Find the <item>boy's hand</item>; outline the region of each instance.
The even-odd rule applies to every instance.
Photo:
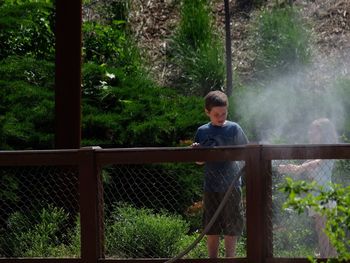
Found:
[[[200,147],[200,143],[195,142],[191,144],[192,149],[193,148],[198,147]]]
[[[193,143],[192,143],[190,147],[195,148],[200,147],[200,143],[195,142]],[[196,161],[196,164],[201,165],[202,165],[206,162],[200,161]]]

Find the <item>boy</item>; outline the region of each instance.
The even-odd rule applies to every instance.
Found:
[[[204,207],[203,220],[204,228],[209,222],[223,198],[231,183],[235,180],[235,184],[233,190],[228,199],[219,216],[207,233],[207,245],[209,258],[217,258],[220,239],[220,235],[224,234],[225,252],[225,257],[234,257],[237,238],[241,233],[243,226],[243,221],[241,199],[241,180],[233,179],[237,176],[240,169],[235,161],[220,161],[216,162],[209,162],[205,163],[204,195],[203,199]],[[199,127],[196,133],[194,143],[190,146],[194,147],[205,146],[224,146],[248,144],[247,138],[240,126],[236,123],[227,120],[228,108],[228,98],[222,91],[211,91],[205,97],[205,114],[209,117],[210,122]],[[199,165],[204,163],[197,162]]]

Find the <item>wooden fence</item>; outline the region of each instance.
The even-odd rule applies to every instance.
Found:
[[[286,263],[302,263],[310,262],[305,258],[275,258],[273,254],[272,237],[271,214],[272,197],[271,192],[272,183],[271,176],[271,160],[314,159],[350,159],[350,144],[324,145],[266,145],[251,144],[240,147],[196,148],[141,148],[119,149],[102,149],[98,147],[91,147],[68,150],[16,151],[0,151],[0,167],[11,166],[76,166],[79,174],[79,202],[81,230],[81,258],[0,258],[0,263],[6,262],[13,263],[66,263],[95,262],[137,263],[150,261],[155,262],[164,262],[168,259],[106,259],[104,253],[103,202],[101,172],[103,166],[114,164],[137,164],[175,162],[215,161],[222,160],[244,160],[246,165],[246,184],[247,254],[246,258],[220,259],[214,261],[230,262],[271,263],[279,262]],[[214,262],[209,259],[182,259],[178,261],[195,262]]]

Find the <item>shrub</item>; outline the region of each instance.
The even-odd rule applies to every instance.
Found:
[[[263,9],[254,26],[255,38],[255,48],[257,52],[256,65],[256,69],[259,73],[259,77],[267,77],[284,72],[292,71],[300,66],[308,63],[311,57],[310,42],[310,35],[306,29],[305,25],[300,18],[296,9],[289,7],[281,8]]]
[[[49,62],[35,59],[31,57],[22,57],[12,56],[1,61],[0,68],[0,99],[2,103],[0,107],[2,134],[2,139],[3,148],[8,149],[49,149],[53,147],[54,127],[54,93],[53,89],[54,71],[54,64]]]
[[[178,68],[179,72],[174,78],[173,85],[184,94],[204,96],[208,91],[216,89],[223,89],[225,76],[224,53],[224,49],[219,37],[214,33],[215,30],[208,5],[208,1],[204,0],[183,0],[181,8],[181,19],[178,27],[172,39],[170,46],[171,46],[169,54],[172,63]]]
[[[106,223],[106,255],[122,258],[141,258],[158,257],[165,258],[175,256],[178,252],[178,243],[186,234],[188,230],[188,226],[180,217],[163,213],[154,214],[150,209],[137,209],[131,206],[118,204],[111,216]]]
[[[38,214],[34,213],[25,215],[19,212],[16,212],[11,215],[8,220],[8,228],[6,232],[7,239],[6,246],[12,248],[12,253],[8,256],[15,257],[77,257],[80,250],[80,235],[79,226],[68,233],[64,233],[64,225],[68,217],[68,216],[62,209],[50,206],[43,208]]]
[[[178,145],[181,140],[192,138],[198,125],[206,121],[206,117],[204,113],[201,98],[181,96],[173,90],[167,88],[159,87],[150,80],[142,75],[136,74],[128,74],[117,68],[105,66],[99,66],[93,63],[89,63],[84,66],[84,77],[83,104],[83,144],[92,143],[96,138],[96,143],[101,143],[118,147],[173,146]]]
[[[0,60],[12,55],[16,55],[20,56],[25,55],[31,55],[39,59],[53,60],[54,56],[54,43],[53,20],[54,9],[51,1],[42,0],[38,1],[3,1],[0,7]]]
[[[124,71],[128,73],[141,71],[142,67],[142,61],[138,50],[130,37],[121,26],[126,23],[124,21],[114,21],[112,25],[106,24],[108,25],[101,24],[94,22],[87,22],[83,23],[83,57],[86,62],[92,61],[98,64],[106,63],[114,66],[123,68]]]

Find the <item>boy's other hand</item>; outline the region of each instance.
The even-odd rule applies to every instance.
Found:
[[[190,147],[195,148],[200,147],[200,143],[195,142],[193,143],[192,143]],[[206,162],[200,161],[196,161],[196,164],[201,165],[202,165]]]
[[[200,143],[195,142],[191,144],[192,149],[193,148],[198,147],[200,147]]]

